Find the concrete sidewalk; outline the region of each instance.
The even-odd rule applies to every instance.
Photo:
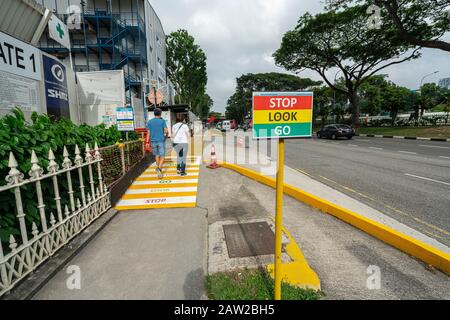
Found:
[[[204,277],[206,265],[206,211],[199,208],[162,209],[140,210],[119,212],[109,224],[50,281],[33,298],[35,299],[204,299]],[[66,282],[70,275],[66,273],[68,266],[79,266],[81,274],[81,288],[72,290],[67,288]]]
[[[207,265],[208,257],[216,253],[214,248],[210,246],[209,227],[219,221],[233,221],[237,223],[270,218],[274,214],[275,194],[273,189],[227,169],[210,170],[201,165],[197,208],[139,210],[119,212],[108,225],[53,278],[35,295],[35,299],[205,299],[204,278],[211,266]],[[284,196],[284,225],[301,248],[309,264],[320,277],[322,290],[326,293],[326,299],[450,299],[450,278],[437,271],[427,269],[425,265],[403,253],[335,218],[310,207],[292,198]],[[72,290],[67,288],[67,281],[71,275],[67,273],[69,266],[78,266],[81,273],[81,288]],[[367,271],[370,265],[380,269],[381,289],[369,289],[367,285],[369,275]]]
[[[307,175],[285,165],[285,171],[284,182],[307,192],[318,197],[357,213],[363,216],[423,242],[450,255],[450,248],[434,239],[418,231],[355,199],[318,181],[313,179]],[[218,160],[224,160],[258,172],[269,177],[275,178],[276,172],[276,161],[277,156],[276,141],[272,139],[272,143],[266,150],[257,149],[256,142],[251,139],[251,132],[236,131],[228,133],[222,137],[212,137],[205,142],[204,158],[209,159],[211,144],[214,143]],[[235,147],[235,140],[242,142],[243,146]],[[249,142],[249,148],[245,148],[245,142],[246,136]],[[270,156],[267,155],[267,149],[271,151]]]

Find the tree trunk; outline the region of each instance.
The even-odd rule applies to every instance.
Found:
[[[416,105],[414,108],[414,122],[415,126],[418,126],[419,112],[419,105]]]
[[[359,122],[359,114],[360,116],[359,110],[357,93],[356,91],[353,91],[349,92],[349,100],[351,105],[352,115],[352,123],[353,127],[358,128],[359,128],[360,123]]]
[[[398,110],[394,109],[391,109],[391,114],[390,112],[391,118],[391,126],[393,127],[395,125],[396,117],[397,119]]]

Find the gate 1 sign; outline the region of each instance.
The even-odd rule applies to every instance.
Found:
[[[266,138],[283,138],[308,137],[312,137],[312,118],[313,96],[313,92],[253,92],[253,139]]]

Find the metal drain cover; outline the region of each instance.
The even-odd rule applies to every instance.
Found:
[[[247,257],[272,254],[274,253],[274,234],[267,222],[256,222],[252,223],[223,225],[225,239],[228,250],[228,254],[230,258],[243,257]]]

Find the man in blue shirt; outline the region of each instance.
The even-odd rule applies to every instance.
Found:
[[[156,166],[157,164],[156,172],[160,180],[163,176],[162,171],[162,166],[164,162],[165,150],[165,139],[168,134],[168,129],[165,120],[161,118],[162,110],[158,108],[155,108],[154,113],[154,118],[148,121],[147,128],[150,132],[150,139],[152,148],[152,152],[156,159]]]

